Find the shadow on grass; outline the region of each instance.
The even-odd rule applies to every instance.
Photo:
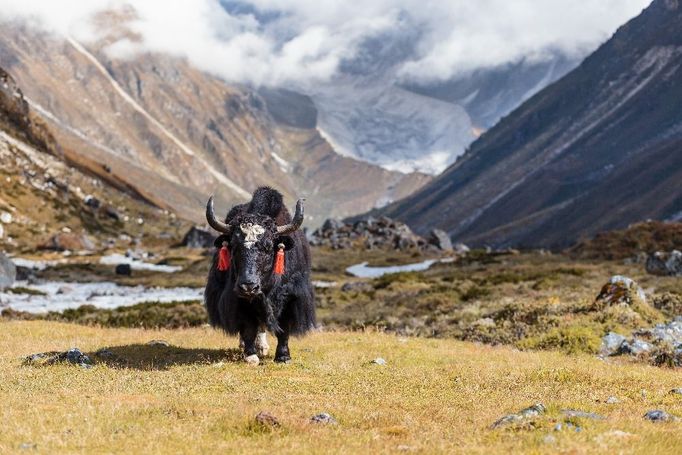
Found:
[[[130,345],[114,346],[106,348],[91,354],[91,359],[97,364],[104,364],[114,368],[129,368],[141,370],[165,370],[173,366],[210,364],[221,362],[239,362],[243,360],[241,349],[219,349],[185,348],[175,346],[132,344]]]

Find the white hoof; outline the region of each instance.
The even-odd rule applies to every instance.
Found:
[[[269,351],[269,345],[267,341],[267,336],[266,332],[261,332],[257,334],[255,343],[257,352],[259,357],[264,357],[268,355]]]
[[[254,354],[255,355],[246,356],[245,359],[246,363],[250,364],[251,365],[259,365],[259,359],[258,355]]]

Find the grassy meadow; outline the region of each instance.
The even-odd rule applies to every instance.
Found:
[[[292,364],[276,365],[269,359],[256,368],[237,360],[236,341],[208,328],[170,330],[110,329],[40,321],[6,321],[0,323],[0,394],[3,429],[0,433],[0,453],[10,453],[30,449],[38,453],[273,453],[508,453],[512,452],[621,453],[676,453],[682,448],[681,423],[655,423],[643,420],[644,412],[657,408],[682,416],[682,396],[668,393],[682,384],[678,371],[637,364],[606,361],[587,355],[568,355],[557,352],[522,352],[511,347],[495,347],[453,340],[406,337],[374,332],[320,332],[292,343]],[[116,357],[102,360],[93,355],[96,364],[90,370],[67,364],[44,366],[23,365],[22,355],[49,350],[61,350],[74,345],[91,354],[106,346]],[[494,430],[488,427],[500,417],[539,402],[547,408],[546,414]],[[573,409],[599,413],[606,419],[596,420],[563,416],[562,409]],[[254,415],[267,410],[279,420],[278,428],[255,424]],[[338,421],[337,425],[309,423],[310,416],[326,411]],[[171,346],[145,345],[154,339],[166,340]],[[385,358],[387,365],[370,364],[375,357]],[[618,397],[619,403],[607,404],[610,396]]]

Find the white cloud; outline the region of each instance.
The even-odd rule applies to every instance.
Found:
[[[543,58],[549,51],[559,51],[569,55],[583,55],[607,38],[620,25],[641,11],[650,0],[346,0],[325,1],[313,0],[247,0],[227,12],[217,0],[166,0],[162,2],[146,0],[0,0],[0,20],[26,20],[51,32],[74,36],[81,41],[91,41],[98,36],[91,19],[98,12],[132,6],[137,16],[126,25],[143,39],[136,42],[123,38],[109,47],[108,52],[116,56],[125,56],[147,51],[167,53],[186,58],[199,68],[217,75],[229,81],[271,85],[295,84],[300,86],[333,78],[338,71],[340,62],[353,57],[364,39],[381,33],[399,30],[405,19],[419,29],[412,56],[400,62],[395,70],[401,77],[417,81],[446,79],[460,72],[517,61],[522,58]]]

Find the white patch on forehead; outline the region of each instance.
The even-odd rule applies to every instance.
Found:
[[[263,227],[257,224],[250,223],[240,224],[240,229],[245,235],[244,246],[249,249],[256,243],[258,239],[265,231]]]

